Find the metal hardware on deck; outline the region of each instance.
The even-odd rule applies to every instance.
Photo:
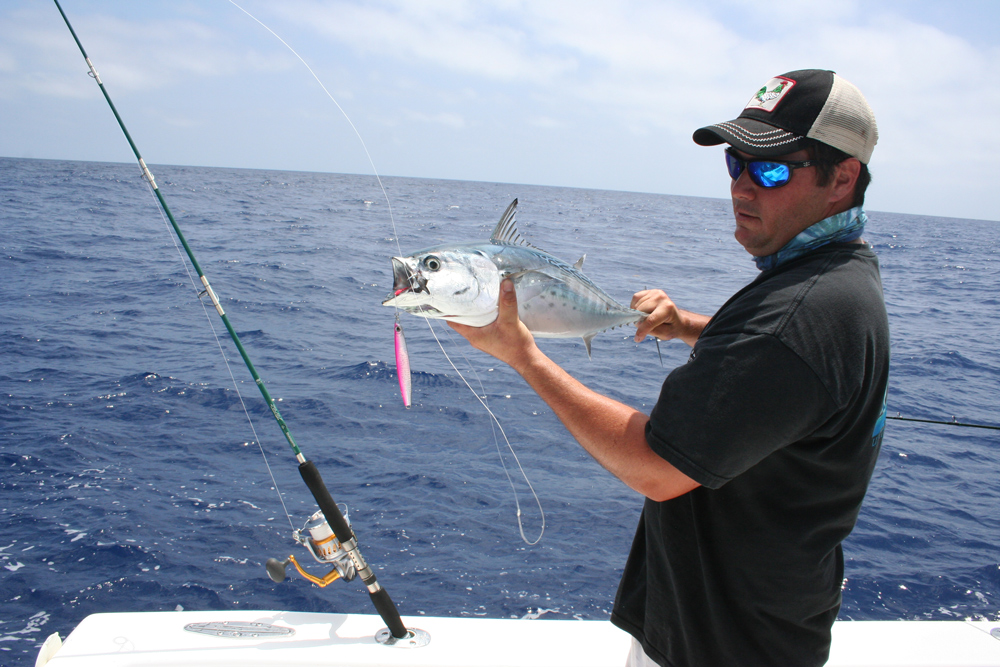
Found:
[[[419,648],[430,644],[430,634],[420,629],[412,628],[407,629],[407,637],[397,638],[392,635],[388,628],[383,628],[376,633],[375,638],[376,642],[389,647],[402,648]]]
[[[289,637],[295,635],[295,629],[256,622],[226,622],[191,623],[183,627],[185,631],[216,637],[236,639],[255,639],[287,636]]]

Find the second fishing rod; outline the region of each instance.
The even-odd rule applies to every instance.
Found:
[[[345,558],[349,560],[351,574],[356,573],[365,585],[375,608],[388,628],[376,637],[383,643],[391,644],[400,639],[412,638],[415,633],[406,629],[395,605],[360,552],[355,534],[325,484],[315,464],[306,458],[293,438],[289,429],[230,321],[187,240],[175,219],[153,176],[126,127],[105,86],[58,0],[53,0],[89,68],[89,75],[95,80],[125,136],[142,172],[200,280],[204,288],[202,295],[207,295],[223,322],[227,331],[296,458],[300,474],[319,507],[330,531],[315,531],[316,514],[302,531],[296,531],[296,539],[308,547],[316,559],[322,562],[338,562],[339,568],[322,579],[308,577],[315,583],[325,585],[347,570],[340,562]],[[268,573],[276,580],[283,578],[283,565],[295,559],[289,556],[289,561],[268,563]],[[310,528],[313,535],[332,532],[323,544],[311,537],[303,535]]]

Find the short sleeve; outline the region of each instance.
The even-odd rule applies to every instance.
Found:
[[[671,372],[664,383],[646,429],[647,442],[655,452],[688,476],[708,488],[718,488],[781,448],[806,438],[835,414],[836,407],[828,392],[810,367],[775,336],[768,334],[731,333],[700,338],[687,363]]]

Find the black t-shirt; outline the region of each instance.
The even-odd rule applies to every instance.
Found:
[[[853,528],[880,448],[889,365],[889,332],[877,261],[869,245],[831,244],[768,271],[731,298],[707,324],[687,363],[668,374],[645,434],[652,450],[703,486],[665,503],[647,499],[615,602],[611,621],[637,638],[651,658],[669,667],[747,665],[814,666],[827,662],[831,628],[840,606],[844,564],[840,544]]]

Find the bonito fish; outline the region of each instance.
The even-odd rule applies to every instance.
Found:
[[[407,257],[392,257],[394,288],[382,303],[421,317],[446,320],[478,327],[488,325],[496,319],[500,283],[506,277],[512,278],[517,296],[519,317],[535,336],[553,338],[582,337],[590,356],[592,339],[597,333],[617,326],[639,322],[645,318],[645,314],[621,305],[583,274],[581,269],[585,256],[572,266],[530,244],[521,237],[516,228],[515,216],[518,200],[514,199],[494,229],[487,243],[441,245],[421,250]]]

